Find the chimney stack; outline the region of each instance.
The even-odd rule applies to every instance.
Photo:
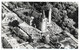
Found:
[[[49,24],[51,24],[51,17],[52,9],[50,7],[49,12],[49,18],[48,16],[49,20]]]
[[[45,13],[43,9],[43,15],[42,13],[43,18],[42,19],[41,30],[42,32],[46,32],[47,26],[47,18],[45,17]]]

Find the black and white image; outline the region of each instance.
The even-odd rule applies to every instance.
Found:
[[[78,4],[75,2],[1,2],[1,11],[2,9],[1,14],[1,42],[2,48],[7,49],[15,49],[13,48],[18,49],[78,49]]]

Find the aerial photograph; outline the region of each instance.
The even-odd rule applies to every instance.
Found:
[[[78,10],[79,12],[78,7],[78,3],[74,2],[30,2],[24,1],[26,2],[18,1],[19,2],[15,1],[14,2],[8,1],[10,2],[1,2],[1,47],[4,49],[77,49],[79,48],[78,43]]]

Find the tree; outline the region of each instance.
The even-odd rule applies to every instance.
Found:
[[[18,27],[19,23],[17,20],[15,20],[11,22],[10,21],[8,25],[10,26],[17,27]]]

